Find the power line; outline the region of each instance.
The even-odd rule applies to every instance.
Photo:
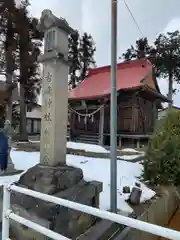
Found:
[[[144,35],[140,27],[133,14],[131,10],[126,1],[127,0],[124,0],[124,3],[132,18],[135,24],[142,36],[144,39]]]

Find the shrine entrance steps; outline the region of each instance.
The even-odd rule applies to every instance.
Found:
[[[91,134],[81,134],[75,138],[75,141],[78,142],[84,143],[95,144],[99,144],[99,135]]]

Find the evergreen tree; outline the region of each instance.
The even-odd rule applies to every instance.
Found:
[[[169,108],[173,107],[172,106],[172,102],[173,94],[175,91],[175,89],[173,89],[173,82],[175,81],[179,83],[180,81],[180,35],[179,31],[175,31],[175,32],[164,34],[160,34],[157,38],[154,43],[154,46],[149,46],[147,38],[141,39],[137,41],[136,42],[136,46],[134,47],[132,46],[122,55],[125,60],[137,59],[145,57],[149,59],[154,66],[155,68],[155,72],[157,77],[162,77],[160,78],[168,79],[168,97],[170,101],[169,104]]]
[[[80,81],[83,81],[88,75],[88,70],[93,67],[95,67],[95,63],[94,56],[96,49],[92,36],[90,34],[84,33],[85,34],[81,37],[80,42],[79,53],[80,51],[80,62],[81,66],[80,75]]]
[[[28,135],[26,125],[26,106],[27,102],[37,102],[37,97],[40,92],[41,86],[41,79],[39,65],[37,61],[38,56],[40,53],[40,48],[42,44],[42,34],[37,30],[38,20],[29,16],[28,10],[29,2],[28,0],[25,0],[21,2],[20,8],[17,11],[17,17],[16,28],[18,35],[19,63],[19,68],[20,76],[19,74],[20,92],[20,140],[24,141],[28,140]]]
[[[147,38],[140,38],[140,39],[136,41],[135,48],[132,44],[131,47],[127,49],[125,53],[122,55],[123,59],[127,60],[127,61],[135,59],[139,59],[147,57],[151,54],[152,48],[149,44]]]
[[[180,31],[176,31],[171,33],[169,32],[166,34],[160,34],[154,42],[155,46],[154,50],[152,51],[151,58],[156,68],[156,73],[159,77],[163,78],[168,79],[168,97],[170,101],[169,106],[170,109],[172,106],[173,95],[174,91],[173,86],[173,82],[175,81],[179,83],[180,81]]]
[[[172,109],[170,109],[167,116],[159,121],[158,122],[154,133],[148,145],[145,157],[144,166],[143,179],[151,184],[156,185],[173,185],[180,186],[180,140],[179,142],[180,136],[180,111]]]
[[[80,38],[78,31],[74,31],[73,33],[69,35],[69,50],[68,59],[70,64],[69,71],[69,89],[71,89],[75,88],[79,81],[79,76],[78,76],[80,69],[79,51],[79,36]]]
[[[94,54],[96,50],[94,42],[92,36],[85,33],[80,38],[78,31],[73,32],[69,37],[69,60],[70,64],[69,77],[69,89],[73,89],[74,88],[88,76],[88,69],[95,66]]]
[[[17,52],[17,37],[15,27],[16,12],[16,8],[14,0],[6,0],[1,4],[0,9],[0,38],[1,42],[0,47],[1,56],[0,61],[0,68],[1,73],[5,71],[6,81],[7,85],[9,86],[10,94],[8,101],[7,115],[6,117],[11,123],[12,121],[12,101],[11,99],[12,95],[12,91],[14,87],[13,78],[14,72],[17,68],[16,64],[15,64]]]
[[[20,140],[27,140],[28,138],[26,126],[26,102],[37,102],[37,97],[40,92],[41,86],[41,80],[39,66],[37,59],[40,52],[40,48],[42,44],[42,35],[37,29],[38,20],[30,17],[27,9],[29,5],[28,0],[21,1],[21,4],[19,8],[16,7],[14,0],[7,0],[0,6],[0,38],[1,42],[0,49],[1,56],[0,61],[1,72],[6,72],[6,80],[12,90],[14,85],[12,83],[15,70],[18,70],[19,76],[18,74],[17,78],[20,84]],[[8,114],[7,118],[12,122],[12,101],[10,97],[8,105]]]

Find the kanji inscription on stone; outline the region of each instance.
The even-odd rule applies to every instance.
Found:
[[[49,132],[47,128],[44,130],[44,134],[46,135],[49,135]]]
[[[52,93],[52,89],[51,86],[48,86],[47,90],[47,94],[51,94]]]
[[[50,147],[50,143],[49,142],[45,142],[44,145],[44,147],[47,151]]]
[[[46,90],[44,91],[44,95],[51,95],[52,94],[52,90],[51,86],[48,86]]]
[[[51,117],[50,113],[45,113],[44,116],[44,120],[47,121],[52,121],[51,118]]]
[[[48,102],[48,107],[50,108],[52,104],[52,101],[49,97]]]
[[[43,163],[44,165],[48,165],[49,159],[49,158],[48,154],[45,154],[43,158]]]
[[[49,71],[46,77],[45,75],[45,79],[47,82],[51,82],[52,80],[52,74],[50,74]]]

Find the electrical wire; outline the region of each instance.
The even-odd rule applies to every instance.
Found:
[[[133,14],[129,6],[128,7],[128,2],[127,4],[126,0],[124,0],[124,3],[132,18],[135,24],[143,38],[144,38],[144,35],[140,27]]]

